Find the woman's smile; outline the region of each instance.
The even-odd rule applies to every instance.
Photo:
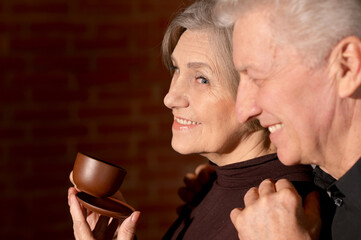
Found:
[[[184,118],[174,117],[173,129],[178,130],[187,130],[196,127],[201,124],[201,123],[185,119]]]

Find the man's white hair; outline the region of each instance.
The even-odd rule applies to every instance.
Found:
[[[310,63],[313,68],[320,64],[326,63],[327,58],[333,48],[339,41],[348,36],[355,36],[361,39],[361,0],[218,0],[217,4],[214,10],[215,18],[220,25],[225,26],[233,25],[238,18],[245,14],[255,9],[264,9],[269,10],[269,23],[273,30],[274,39],[276,44],[282,45],[286,44],[291,45],[296,48],[301,55],[305,57],[306,61]]]

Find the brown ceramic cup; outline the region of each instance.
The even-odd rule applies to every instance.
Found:
[[[98,159],[89,156],[78,152],[74,165],[73,170],[73,179],[74,183],[79,190],[86,193],[98,198],[104,198],[109,197],[115,194],[120,187],[123,181],[126,174],[126,170],[122,168]]]

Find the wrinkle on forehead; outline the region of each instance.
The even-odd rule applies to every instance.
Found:
[[[244,15],[236,21],[234,29],[233,39],[234,49],[234,62],[238,71],[241,72],[246,70],[264,75],[272,71],[279,60],[278,55],[278,48],[273,40],[272,31],[268,19],[268,15],[263,11],[255,10]]]
[[[205,30],[186,30],[182,35],[177,44],[177,45],[172,54],[172,59],[176,61],[179,57],[186,58],[181,61],[187,62],[187,67],[197,68],[204,67],[209,68],[212,72],[217,74],[221,74],[220,67],[220,63],[217,56],[216,51],[210,39],[209,31]],[[178,47],[177,49],[178,44],[182,44],[182,53]]]

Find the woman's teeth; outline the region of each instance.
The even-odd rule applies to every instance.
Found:
[[[270,132],[271,133],[272,133],[278,130],[279,129],[283,128],[284,126],[284,124],[278,124],[268,127],[268,129]]]
[[[200,123],[196,122],[195,122],[188,120],[183,119],[175,118],[175,122],[176,120],[179,124],[186,125],[196,125]]]

